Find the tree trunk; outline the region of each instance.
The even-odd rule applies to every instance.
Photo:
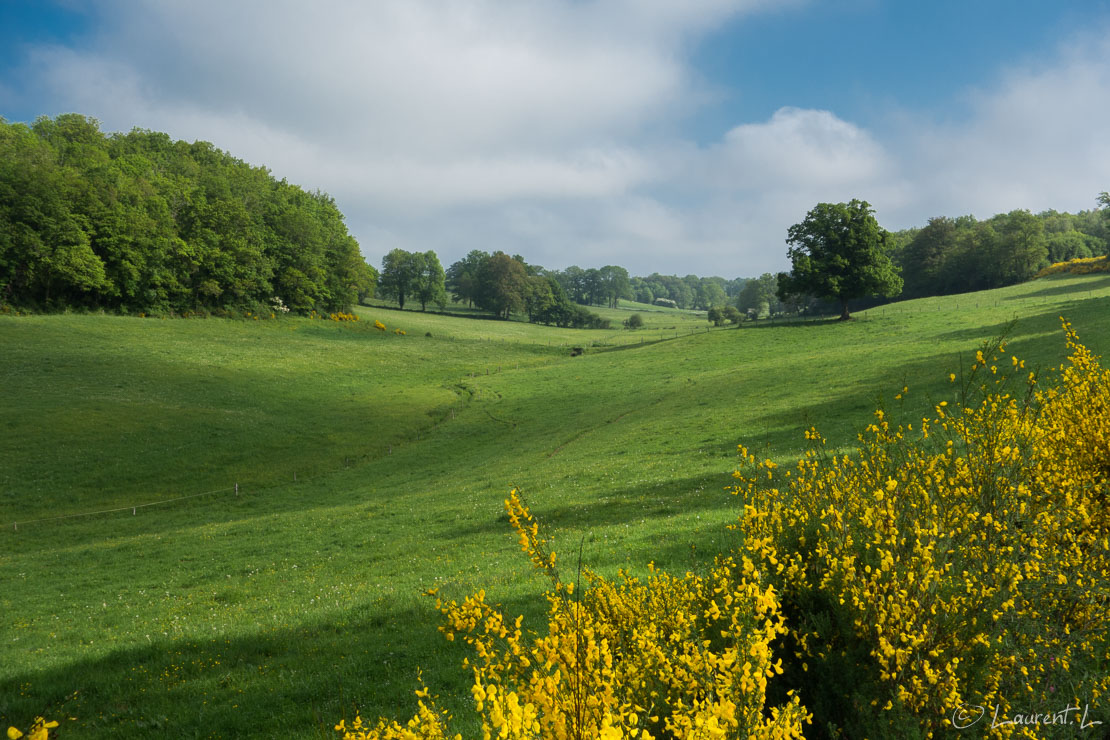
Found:
[[[851,318],[849,313],[847,301],[841,301],[841,305],[842,309],[841,315],[839,319],[841,321],[845,321]]]

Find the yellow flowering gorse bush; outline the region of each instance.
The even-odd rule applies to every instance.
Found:
[[[1049,275],[1067,273],[1079,275],[1106,272],[1110,272],[1110,257],[1104,256],[1085,258],[1075,258],[1068,261],[1054,263],[1040,270],[1034,277],[1039,278]]]
[[[1070,354],[1057,383],[1040,390],[1037,378],[999,342],[979,352],[963,389],[981,400],[952,408],[942,401],[931,418],[894,427],[880,410],[853,455],[828,454],[816,429],[806,432],[813,446],[793,469],[782,470],[741,450],[750,467],[734,475],[746,510],[739,525],[745,536],[745,572],[767,572],[782,591],[796,666],[785,678],[807,700],[838,685],[840,713],[830,719],[852,731],[906,736],[909,727],[927,737],[951,727],[953,712],[963,704],[998,707],[1001,716],[1060,704],[1101,706],[1110,682],[1105,614],[1110,593],[1110,488],[1110,376],[1065,323]],[[1042,729],[1001,724],[993,734],[1040,736]],[[1024,375],[1020,398],[1005,371],[1005,367]]]

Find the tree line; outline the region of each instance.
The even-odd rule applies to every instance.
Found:
[[[393,248],[383,259],[378,282],[378,292],[381,297],[396,300],[401,308],[413,300],[420,302],[422,310],[426,310],[429,303],[445,308],[450,296],[454,301],[481,309],[506,320],[514,313],[525,313],[530,322],[574,328],[608,328],[609,322],[571,300],[561,282],[541,267],[527,264],[522,257],[497,251],[491,254],[481,250],[474,250],[444,270],[436,254],[432,250],[422,253]]]
[[[31,126],[0,120],[0,303],[52,310],[68,307],[157,312],[261,310],[277,305],[298,312],[346,310],[351,304],[379,293],[398,302],[444,307],[451,298],[501,317],[524,313],[534,323],[595,328],[607,324],[588,307],[617,307],[620,300],[715,312],[715,321],[735,320],[727,306],[752,315],[811,309],[835,300],[847,315],[846,301],[877,296],[911,298],[996,288],[1027,280],[1049,263],[1107,254],[1110,234],[1106,208],[1070,213],[1016,210],[981,221],[971,216],[931,218],[926,226],[890,233],[878,226],[868,203],[821,204],[788,232],[792,271],[749,279],[667,275],[631,276],[624,267],[545,269],[517,255],[476,250],[444,269],[435,253],[393,250],[383,259],[381,274],[365,263],[332,198],[276,179],[265,168],[251,166],[205,142],[172,141],[167,134],[138,129],[126,134],[103,134],[94,119],[67,113],[53,119],[41,117]],[[867,229],[867,249],[847,239],[835,249],[857,249],[855,257],[810,251],[809,231],[820,227],[852,223]],[[841,264],[870,265],[871,277],[836,266]],[[1110,196],[1103,193],[1098,203],[1110,207]]]
[[[563,326],[602,326],[604,322],[583,308],[593,306],[617,307],[620,300],[709,311],[708,319],[719,325],[773,314],[839,310],[843,319],[849,316],[847,302],[871,302],[983,290],[1024,282],[1050,263],[1106,254],[1110,236],[1106,210],[1081,211],[1077,214],[1016,210],[980,221],[971,216],[932,218],[925,227],[889,232],[879,226],[870,204],[856,199],[846,204],[819,204],[787,233],[792,271],[749,278],[732,278],[666,275],[632,276],[622,267],[548,269],[527,263],[522,256],[475,250],[443,271],[434,253],[407,253],[395,249],[383,262],[381,293],[401,301],[418,294],[444,307],[449,297],[507,319],[513,313],[525,313],[530,321]],[[412,281],[396,282],[394,266],[422,260],[434,269],[408,269]],[[1110,195],[1098,199],[1103,206],[1110,206]]]
[[[1088,210],[1073,214],[1051,210],[1036,214],[1023,210],[1016,210],[980,221],[971,216],[932,218],[923,228],[900,231],[891,235],[888,251],[894,264],[900,268],[905,282],[902,298],[911,298],[967,292],[1000,287],[1026,281],[1049,264],[1073,259],[1106,255],[1110,236],[1110,228],[1102,210]]]
[[[373,291],[377,272],[365,262],[333,199],[322,192],[309,192],[274,177],[264,168],[251,166],[205,142],[172,141],[168,134],[138,129],[126,134],[103,134],[96,119],[66,113],[53,119],[41,117],[32,126],[0,120],[0,302],[48,310],[76,307],[133,312],[215,312],[282,307],[299,312],[344,310]]]

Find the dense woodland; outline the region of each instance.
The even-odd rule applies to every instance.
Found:
[[[167,134],[136,129],[126,134],[103,134],[95,120],[68,113],[54,119],[40,118],[31,126],[0,120],[0,302],[41,309],[98,308],[124,312],[222,312],[243,309],[269,312],[286,308],[297,312],[342,310],[372,291],[376,273],[364,261],[332,198],[274,179],[265,168],[253,167],[204,142],[172,141]]]
[[[1015,210],[980,222],[972,216],[931,218],[925,227],[897,232],[891,235],[888,251],[895,264],[900,267],[904,283],[902,298],[959,293],[1002,287],[1026,281],[1048,264],[1079,258],[1095,257],[1107,254],[1110,231],[1105,210],[1090,210],[1072,214],[1051,210],[1036,215],[1024,210]]]

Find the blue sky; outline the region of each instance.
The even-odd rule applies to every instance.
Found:
[[[73,111],[96,117],[106,132],[148,127],[187,140],[203,139],[291,181],[334,194],[368,260],[376,265],[390,248],[435,249],[447,264],[473,249],[501,249],[549,267],[623,265],[635,273],[751,275],[786,268],[785,234],[816,202],[867,199],[887,229],[923,225],[930,216],[1093,208],[1097,193],[1110,187],[1110,140],[1102,128],[1110,116],[1110,0],[1035,2],[1027,0],[902,1],[636,0],[405,0],[349,1],[243,0],[38,2],[0,1],[0,115],[12,122]]]
[[[965,95],[974,87],[991,87],[1008,67],[1052,57],[1060,43],[1098,18],[1107,19],[1110,4],[1093,0],[931,0],[927,2],[880,2],[876,0],[848,0],[836,3],[791,5],[782,10],[729,21],[703,39],[693,51],[692,62],[710,82],[730,92],[706,124],[730,128],[734,121],[766,119],[783,105],[827,109],[863,125],[881,125],[888,109],[897,106],[932,117],[964,116]]]

